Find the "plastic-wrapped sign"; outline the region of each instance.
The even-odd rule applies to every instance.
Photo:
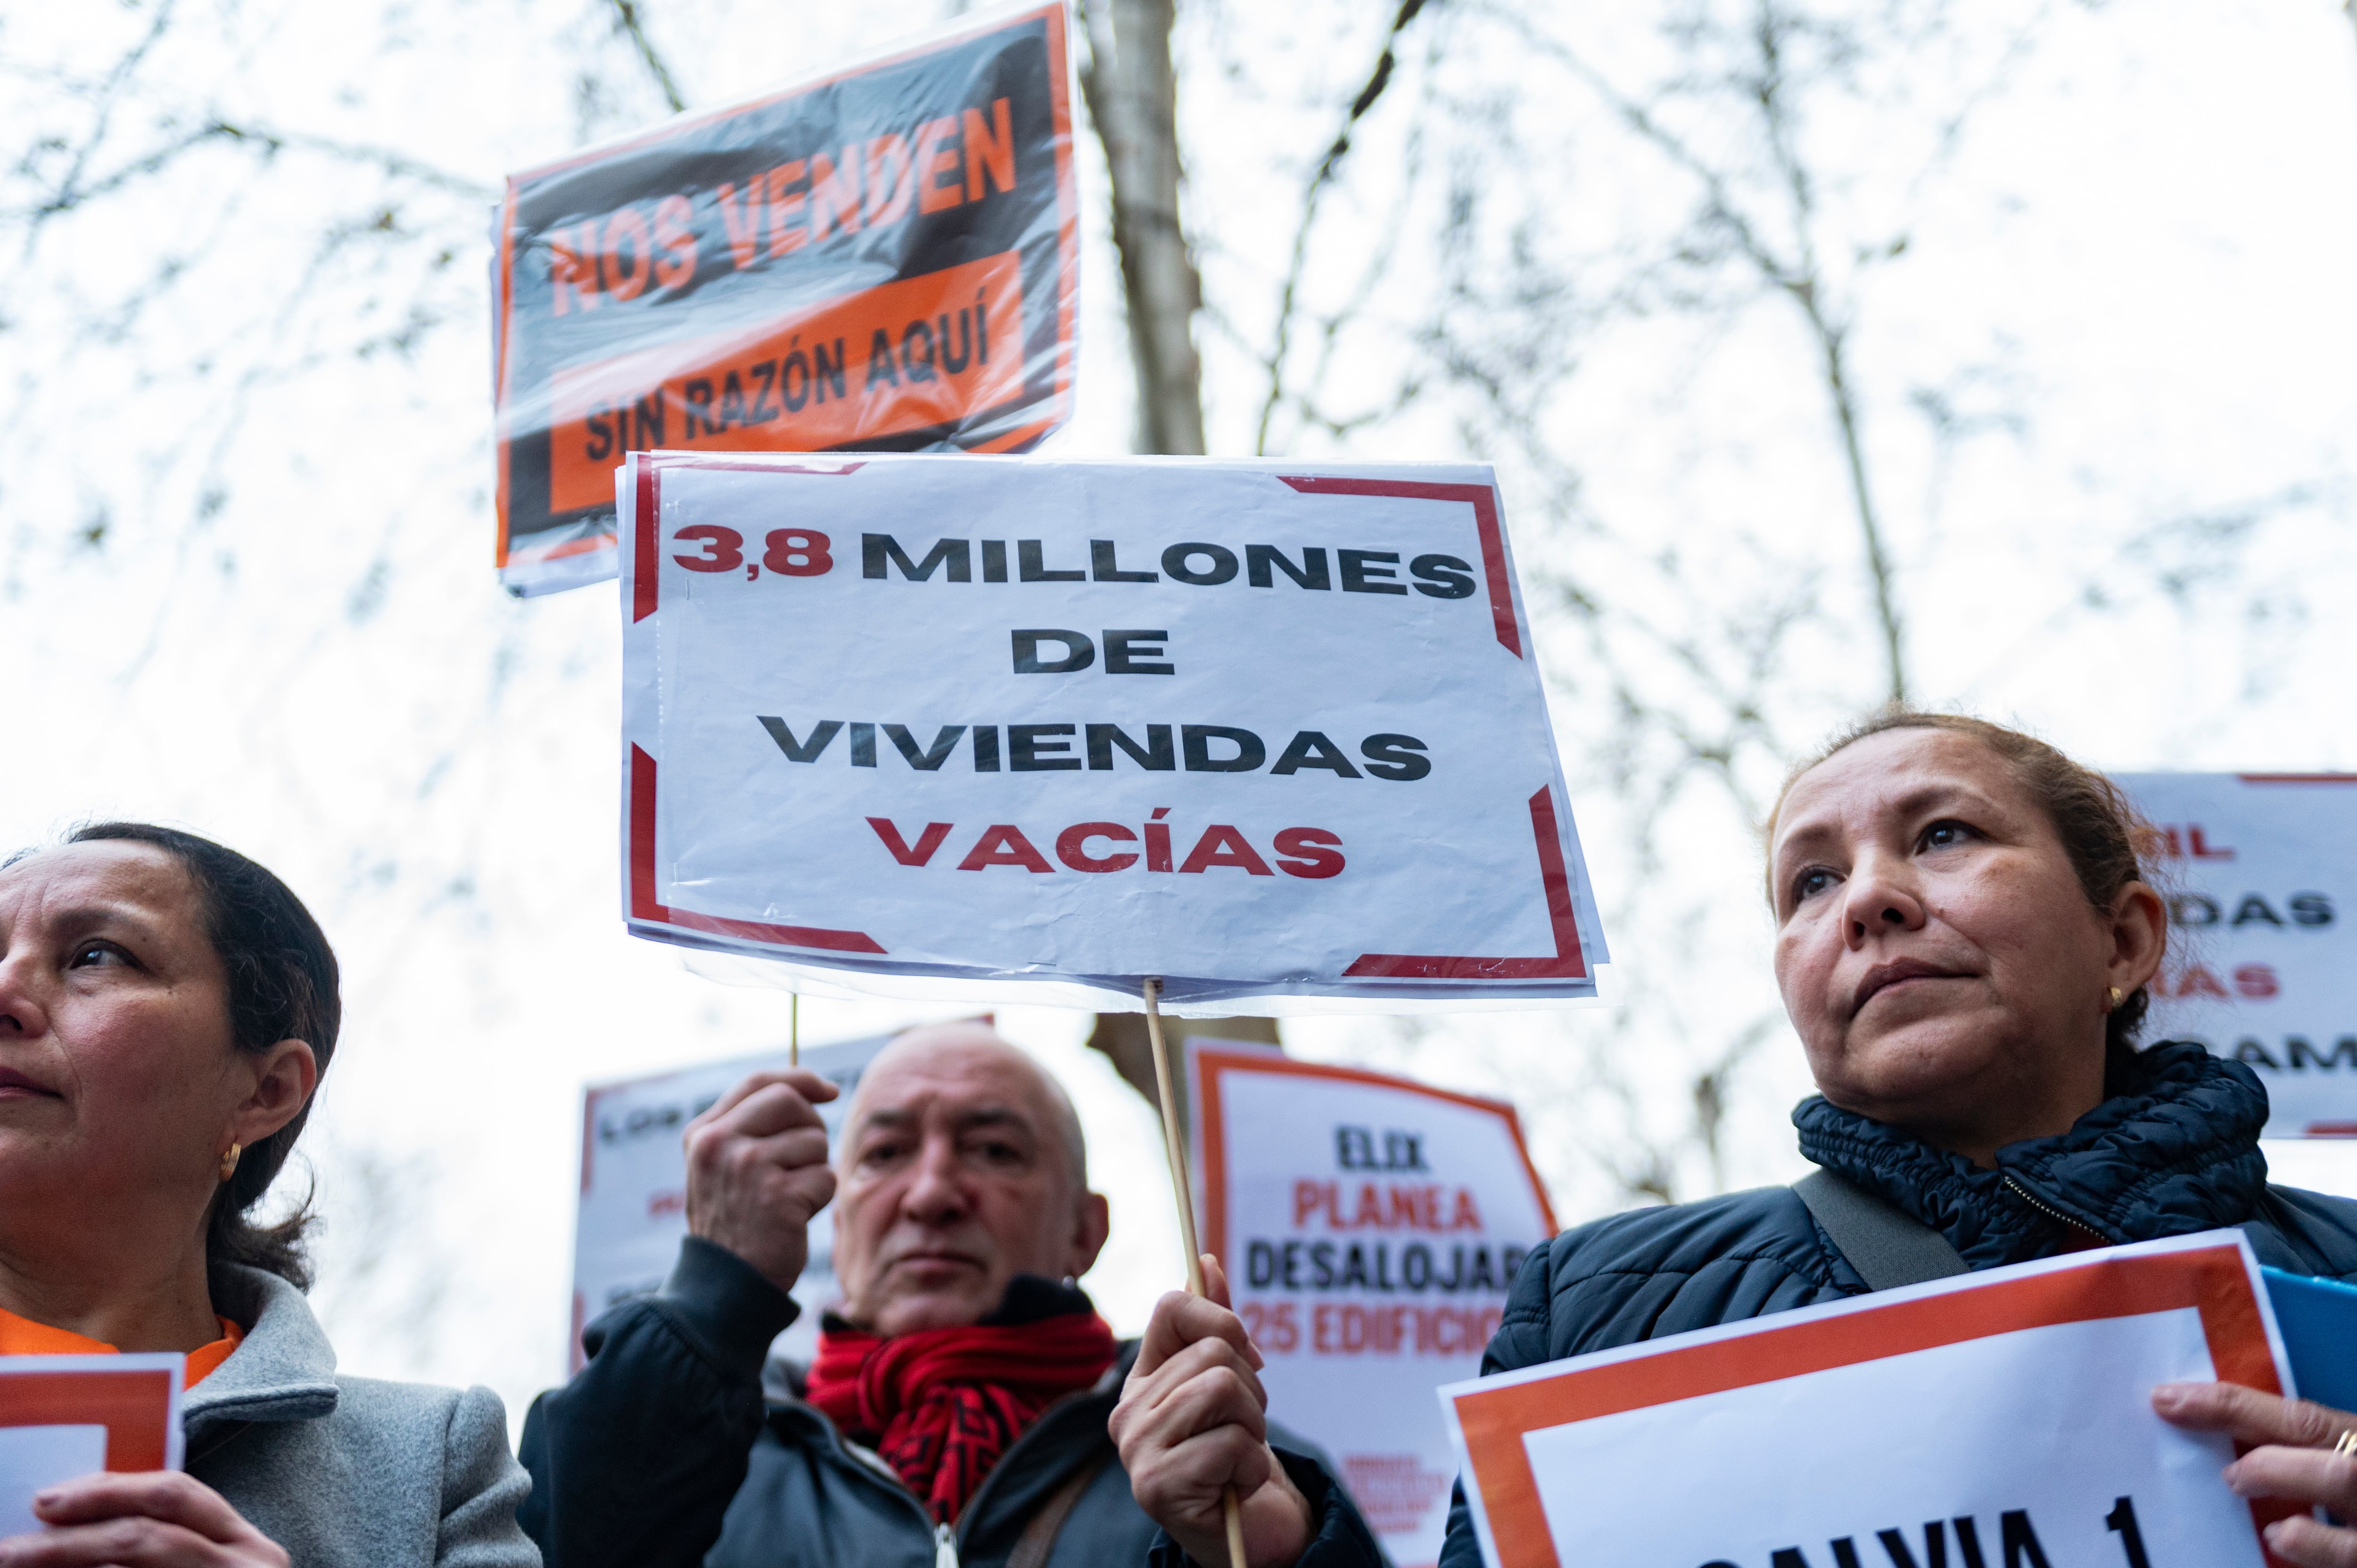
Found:
[[[614,471],[629,450],[1024,449],[1068,417],[1078,270],[1064,7],[1055,3],[969,25],[751,103],[694,116],[510,178],[498,220],[496,378],[500,579],[516,593],[548,592],[616,575]]]
[[[1201,1014],[1397,1007],[1405,999],[1588,997],[1604,954],[1490,470],[1486,467],[899,456],[856,462],[663,455],[632,456],[626,499],[624,902],[638,935],[770,957],[886,994],[935,993],[1137,1009],[1141,976],[1160,975],[1172,1005]]]
[[[2147,1039],[2190,1038],[2253,1068],[2269,1090],[2271,1136],[2357,1136],[2357,775],[2147,774],[2116,777],[2155,829],[2141,851],[2156,871],[2171,910],[2170,957],[2156,983]]]
[[[1268,1049],[1190,1039],[1189,1047],[1201,1237],[1227,1271],[1233,1302],[1266,1360],[1261,1374],[1275,1419],[1326,1448],[1394,1564],[1421,1568],[1437,1562],[1458,1466],[1448,1430],[1431,1391],[1475,1375],[1523,1261],[1554,1236],[1555,1223],[1511,1106],[1380,1073],[1295,1061]]]
[[[1454,1386],[1442,1391],[1464,1455],[1467,1491],[1488,1568],[1570,1568],[1591,1563],[1699,1564],[1742,1568],[1874,1564],[2022,1568],[2264,1567],[2264,1525],[2299,1510],[2287,1501],[2238,1498],[2220,1474],[2236,1454],[2227,1434],[2178,1430],[2154,1413],[2149,1394],[2158,1382],[2222,1380],[2288,1395],[2281,1346],[2246,1239],[2231,1230],[2067,1256],[1673,1336]]]
[[[576,1372],[585,1362],[580,1336],[586,1325],[610,1306],[659,1289],[672,1269],[681,1239],[686,1234],[684,1131],[689,1122],[749,1073],[788,1069],[789,1052],[782,1050],[588,1087],[584,1093],[581,1181],[576,1223],[569,1368]],[[815,1350],[819,1309],[834,1302],[837,1283],[832,1267],[832,1208],[822,1210],[810,1226],[808,1262],[792,1294],[804,1311],[777,1341],[774,1353],[806,1360]],[[832,1144],[840,1132],[852,1091],[866,1065],[893,1036],[885,1035],[802,1050],[801,1066],[837,1085],[840,1097],[817,1107]]]

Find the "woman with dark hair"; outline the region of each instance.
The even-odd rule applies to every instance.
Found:
[[[2230,1226],[2243,1228],[2262,1262],[2309,1275],[2357,1278],[2357,1203],[2270,1185],[2257,1138],[2267,1113],[2266,1091],[2248,1069],[2185,1042],[2135,1046],[2167,940],[2166,905],[2142,875],[2134,813],[2112,783],[2031,736],[1971,718],[1898,711],[1858,725],[1792,776],[1768,823],[1768,893],[1776,930],[1774,972],[1819,1090],[1793,1112],[1803,1153],[1822,1168],[1802,1184],[1621,1214],[1564,1232],[1523,1267],[1482,1368],[1494,1373],[1867,1293],[1904,1281],[1835,1239],[1900,1236],[1945,1263],[1918,1278]],[[1189,1517],[1215,1541],[1221,1486],[1232,1483],[1259,1411],[1242,1325],[1208,1301],[1165,1298],[1129,1382],[1123,1447],[1136,1494],[1159,1518]],[[2154,1404],[2167,1418],[2262,1444],[2228,1472],[2238,1489],[2357,1508],[2357,1459],[2327,1451],[2357,1417],[2210,1383],[2158,1390]],[[2296,1564],[2357,1564],[2357,1532],[2294,1518],[2269,1527],[2275,1552]],[[1460,1493],[1441,1559],[1446,1568],[1474,1568],[1480,1552]],[[1298,1549],[1256,1552],[1255,1564],[1295,1562]]]
[[[135,822],[85,826],[60,847],[21,853],[0,865],[0,1354],[186,1353],[186,1472],[91,1475],[36,1497],[42,1531],[0,1542],[0,1565],[31,1568],[402,1564],[530,1568],[539,1558],[513,1519],[529,1482],[510,1455],[497,1396],[336,1376],[334,1353],[305,1303],[304,1212],[267,1226],[250,1218],[298,1138],[340,1027],[338,963],[319,927],[286,886],[253,861],[195,835]]]

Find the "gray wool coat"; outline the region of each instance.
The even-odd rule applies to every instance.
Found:
[[[250,1326],[237,1350],[185,1397],[186,1468],[285,1550],[299,1568],[540,1568],[540,1553],[516,1524],[515,1513],[531,1483],[509,1451],[502,1403],[488,1388],[458,1390],[337,1375],[335,1352],[298,1290],[272,1273],[240,1268],[216,1271],[217,1311]]]

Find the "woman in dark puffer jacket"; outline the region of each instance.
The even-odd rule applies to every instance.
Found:
[[[2258,1140],[2267,1095],[2251,1070],[2186,1042],[2133,1048],[2167,939],[2165,903],[2141,876],[2132,811],[2110,782],[2032,737],[1968,718],[1896,712],[1866,723],[1792,777],[1770,822],[1769,869],[1779,985],[1821,1091],[1794,1111],[1802,1151],[1818,1165],[1942,1233],[1974,1270],[2221,1227],[2242,1227],[2262,1262],[2304,1274],[2357,1279],[2357,1202],[2269,1185]],[[1853,1295],[1868,1289],[1790,1187],[1624,1214],[1566,1232],[1520,1278],[1483,1369],[1495,1372]],[[2158,1402],[2171,1419],[2234,1429],[2249,1443],[2326,1444],[2357,1420],[2317,1421],[2314,1408],[2220,1395],[2208,1387],[2170,1391]],[[2356,1562],[2357,1533],[2297,1519],[2277,1527],[2276,1552],[2297,1563]],[[2238,1463],[2238,1484],[2332,1458],[2264,1451]],[[1472,1568],[1479,1552],[1460,1498],[1442,1563]]]
[[[2093,1247],[2241,1226],[2263,1262],[2305,1274],[2357,1278],[2357,1203],[2269,1185],[2257,1140],[2268,1106],[2253,1072],[2188,1043],[2133,1046],[2167,942],[2167,907],[2141,875],[2132,811],[2110,782],[2032,737],[1973,719],[1894,711],[1858,726],[1792,778],[1769,824],[1769,875],[1778,984],[1820,1090],[1794,1112],[1802,1151],[1825,1171],[1939,1232],[1975,1271]],[[1868,1287],[1792,1188],[1771,1188],[1620,1215],[1565,1232],[1523,1269],[1482,1370],[1494,1373],[1867,1293]],[[2228,1474],[2245,1494],[2297,1497],[2357,1518],[2357,1460],[2327,1451],[2357,1417],[2212,1383],[2157,1391],[2161,1414],[2256,1445]],[[2292,1518],[2269,1529],[2281,1558],[2305,1566],[2357,1565],[2357,1531]],[[1243,1348],[1242,1326],[1208,1302],[1177,1302],[1156,1316],[1209,1367],[1219,1337]],[[1441,1560],[1443,1568],[1477,1568],[1479,1551],[1460,1489]],[[1344,1561],[1323,1547],[1267,1560],[1325,1568]],[[1174,1479],[1133,1459],[1132,1484],[1184,1488]],[[1201,1464],[1186,1480],[1208,1500],[1222,1472]]]

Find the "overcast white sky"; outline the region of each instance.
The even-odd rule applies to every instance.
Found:
[[[350,1370],[490,1383],[515,1407],[561,1374],[581,1084],[781,1042],[786,996],[711,984],[621,931],[616,908],[616,604],[610,585],[518,604],[491,582],[482,203],[470,194],[405,188],[397,242],[321,248],[323,221],[368,222],[375,177],[291,154],[262,182],[234,156],[208,155],[18,254],[0,344],[0,623],[11,760],[0,769],[0,845],[31,842],[92,814],[182,822],[271,864],[314,905],[346,959],[348,1028],[311,1138],[332,1220],[322,1298]],[[2351,431],[2357,428],[2357,34],[2336,5],[2157,3],[2060,13],[1925,210],[1858,343],[1862,373],[1888,388],[1880,432],[1923,696],[2023,718],[2092,762],[2121,768],[2357,768]],[[346,141],[392,144],[480,187],[657,109],[588,6],[409,5],[361,24],[358,9],[262,1],[176,35],[158,91]],[[1855,596],[1854,546],[1817,392],[1781,317],[1757,311],[1702,332],[1641,318],[1598,337],[1556,420],[1595,510],[1642,525],[1745,593],[1730,530],[1823,544],[1828,596]],[[1247,336],[1262,326],[1307,158],[1372,56],[1369,19],[1329,6],[1266,16],[1235,4],[1191,12],[1184,44],[1193,219],[1207,238],[1209,286]],[[1150,1114],[1082,1044],[1085,1015],[1010,1008],[1000,1022],[1072,1087],[1116,1215],[1115,1241],[1088,1283],[1120,1329],[1178,1281],[1176,1237]],[[1363,1020],[1287,1026],[1296,1047],[1531,1097],[1539,1165],[1575,1220],[1610,1197],[1568,1139],[1570,1079],[1536,1068],[1603,1020],[1545,1015],[1410,1035]],[[694,99],[724,102],[933,18],[930,4],[650,8]],[[1674,869],[1723,933],[1685,949],[1672,920],[1611,933],[1617,958],[1711,1018],[1770,996],[1749,848],[1715,826]],[[1128,371],[1092,147],[1081,412],[1054,450],[1119,453],[1129,438]],[[2266,502],[2227,592],[2169,600],[2121,542],[2162,519]],[[1603,246],[1664,200],[1641,166],[1601,152],[1587,121],[1551,190],[1576,238]],[[1980,390],[2024,424],[1943,455],[1903,413],[1913,365],[1981,366]],[[1786,1040],[1744,1081],[1732,1181],[1795,1175],[1784,1111],[1807,1085]],[[1368,182],[1338,199],[1333,276],[1376,240],[1411,97],[1361,139]],[[95,59],[82,9],[3,5],[0,58]],[[1208,328],[1214,450],[1245,451],[1260,390],[1243,359]],[[817,1001],[803,1007],[804,1040],[846,1037],[923,1017],[922,1008]],[[186,255],[179,281],[118,332],[71,333],[125,285]],[[1461,457],[1468,439],[1439,415],[1394,430],[1371,456]],[[2340,1151],[2276,1150],[2287,1178],[2357,1188]],[[1639,871],[1593,826],[1586,843],[1607,908]],[[1599,11],[1598,51],[1641,55],[1642,6]],[[0,120],[36,119],[42,98],[18,64],[0,74]],[[1592,738],[1567,708],[1559,735],[1577,778]],[[2089,579],[2117,584],[2123,609],[2080,608]],[[1860,152],[1861,205],[1894,169]],[[1582,823],[1609,824],[1624,802],[1576,799]],[[582,61],[606,73],[605,98],[576,88]],[[1485,70],[1530,69],[1491,43]]]

